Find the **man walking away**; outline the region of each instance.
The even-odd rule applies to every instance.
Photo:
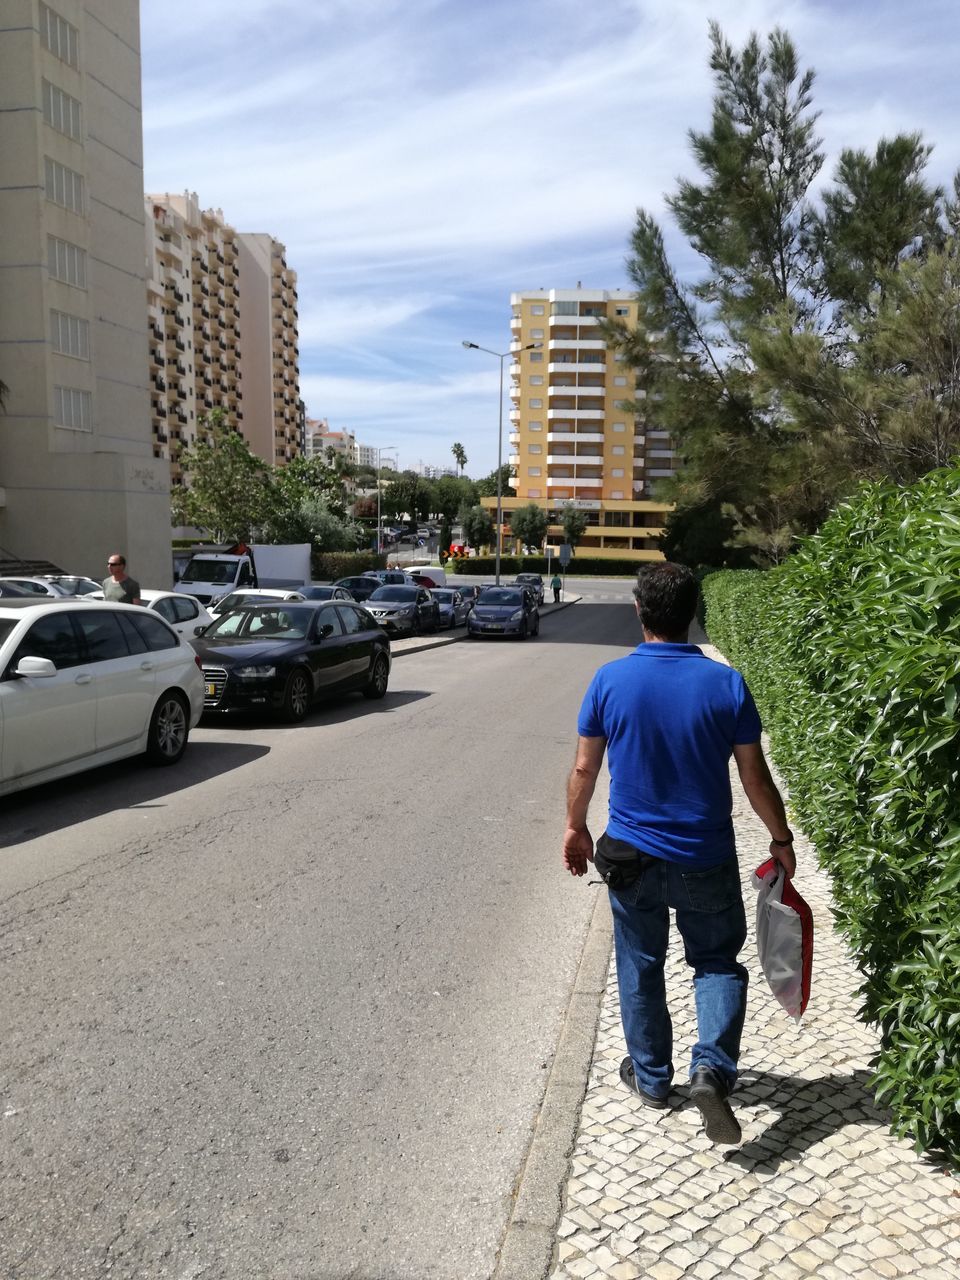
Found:
[[[555,573],[551,580],[550,585],[553,591],[555,604],[559,604],[561,599],[562,581],[559,574]]]
[[[641,569],[634,594],[645,641],[631,655],[600,667],[586,693],[579,715],[577,756],[569,781],[563,860],[571,875],[583,876],[592,860],[610,890],[622,1024],[629,1055],[621,1064],[620,1077],[647,1107],[666,1108],[673,1075],[671,1019],[666,1004],[664,972],[672,907],[692,972],[699,1034],[691,1055],[690,1096],[701,1112],[707,1137],[715,1143],[739,1143],[741,1130],[727,1099],[735,1084],[746,1005],[747,971],[737,960],[747,933],[733,830],[729,762],[732,753],[748,800],[771,834],[770,852],[792,877],[796,863],[782,800],[761,751],[761,723],[752,696],[739,672],[705,657],[700,648],[687,642],[699,598],[696,579],[687,567],[667,562]],[[595,846],[587,824],[588,809],[606,751],[611,778],[608,827]]]
[[[141,605],[140,584],[126,573],[126,559],[121,553],[113,553],[108,558],[109,576],[102,581],[104,600],[122,603]]]

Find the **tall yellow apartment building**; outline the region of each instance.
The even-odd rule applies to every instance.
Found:
[[[107,554],[122,549],[138,581],[159,587],[170,579],[169,467],[155,457],[151,429],[145,294],[139,6],[135,0],[3,0],[0,28],[0,378],[9,389],[0,419],[0,558],[50,562],[61,569],[104,577]]]
[[[602,318],[636,321],[637,302],[626,292],[578,289],[513,293],[511,297],[511,350],[517,354],[510,368],[510,459],[515,495],[503,497],[505,525],[511,511],[534,502],[554,515],[547,541],[556,546],[563,540],[558,521],[563,507],[572,506],[584,512],[588,524],[576,554],[613,559],[653,560],[663,558],[657,540],[670,506],[653,500],[650,488],[656,479],[674,474],[674,457],[669,435],[644,416],[628,413],[623,404],[638,399],[634,370],[607,346],[599,325]],[[483,505],[495,512],[496,499],[485,499]]]

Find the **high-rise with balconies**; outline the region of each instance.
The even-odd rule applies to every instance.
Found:
[[[637,303],[628,293],[580,288],[516,293],[511,296],[511,349],[517,354],[510,368],[511,465],[515,495],[504,498],[505,524],[510,512],[533,501],[553,515],[548,541],[560,542],[559,516],[568,505],[583,511],[588,525],[577,554],[614,558],[656,559],[661,556],[657,539],[670,506],[653,500],[651,486],[656,479],[674,474],[674,457],[668,433],[627,407],[639,401],[634,371],[619,353],[609,348],[601,326],[604,319],[636,323]],[[484,505],[494,508],[495,500],[486,499]]]
[[[215,410],[220,412],[226,425],[243,433],[244,425],[239,294],[239,252],[235,229],[225,222],[221,210],[202,210],[195,193],[151,195],[145,197],[147,240],[147,320],[149,335],[153,456],[169,460],[174,484],[181,480],[179,453],[195,443],[198,422]]]
[[[287,266],[284,246],[268,234],[237,233],[241,286],[239,303],[242,334],[244,405],[243,432],[254,452],[273,464],[282,463],[302,454],[303,414],[299,385],[298,301],[296,273]]]
[[[140,583],[159,587],[170,581],[169,467],[153,451],[144,309],[145,290],[139,6],[136,0],[4,0],[0,49],[0,378],[8,389],[0,424],[0,557],[48,561],[66,570],[104,577],[107,554],[121,549]]]

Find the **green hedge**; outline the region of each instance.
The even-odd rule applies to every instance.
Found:
[[[361,551],[359,552],[343,552],[313,553],[311,560],[311,568],[314,579],[334,581],[343,577],[359,575],[367,570],[385,567],[386,557],[373,551]]]
[[[960,466],[932,473],[910,488],[865,487],[785,564],[770,572],[724,571],[705,578],[706,624],[711,639],[747,677],[770,732],[773,754],[790,790],[791,805],[831,876],[839,921],[863,976],[861,1017],[879,1027],[882,1047],[873,1065],[878,1100],[892,1108],[895,1132],[913,1137],[919,1149],[938,1150],[960,1165],[960,787]]]
[[[632,559],[610,559],[575,555],[568,566],[568,574],[578,576],[610,576],[633,575],[646,562]],[[529,556],[523,557],[501,556],[501,575],[512,576],[519,572],[547,574],[548,570],[547,558],[540,556]],[[465,561],[459,572],[472,575],[488,575],[495,572],[495,556],[472,557]],[[561,571],[557,557],[551,557],[549,572]]]

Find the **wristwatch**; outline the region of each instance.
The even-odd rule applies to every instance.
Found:
[[[771,837],[769,842],[778,847],[787,847],[793,844],[794,840],[793,834],[788,828],[788,836],[786,840],[779,840]]]

